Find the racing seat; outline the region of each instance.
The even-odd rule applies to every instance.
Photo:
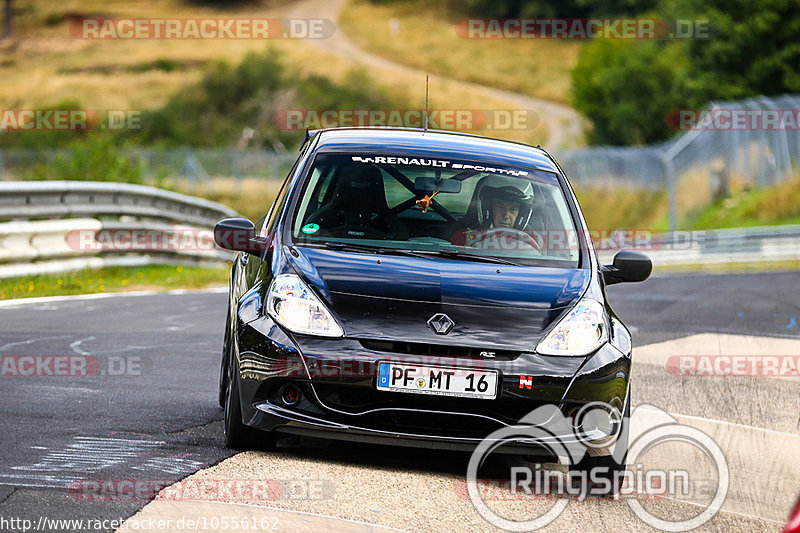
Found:
[[[482,227],[478,220],[478,201],[485,179],[483,177],[476,186],[466,211],[462,218],[451,224],[447,228],[443,237],[447,240],[451,240],[456,233],[467,229],[478,229]],[[484,226],[488,227],[488,224]]]
[[[389,208],[386,201],[383,176],[378,168],[373,165],[347,165],[340,169],[331,196],[326,195],[326,203],[308,217],[306,223],[318,223],[322,235],[346,237],[381,238],[396,240],[408,240],[408,230],[402,222]]]

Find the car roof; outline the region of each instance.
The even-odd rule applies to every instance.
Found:
[[[412,128],[363,128],[334,128],[309,132],[309,136],[318,137],[318,141],[315,151],[329,153],[367,153],[371,154],[428,157],[447,159],[467,160],[497,165],[518,166],[538,169],[559,173],[557,166],[547,153],[540,148],[514,142],[488,138],[470,134],[435,130],[427,130]]]

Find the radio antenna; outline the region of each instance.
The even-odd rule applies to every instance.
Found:
[[[427,132],[428,126],[428,97],[429,93],[428,88],[428,81],[429,77],[426,73],[426,92],[425,107],[424,128],[424,132]]]

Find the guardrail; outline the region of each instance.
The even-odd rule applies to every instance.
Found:
[[[147,186],[99,182],[44,182],[0,182],[0,222],[0,248],[0,278],[69,271],[89,267],[186,262],[218,264],[232,259],[232,254],[214,246],[212,228],[219,219],[237,215],[233,210],[213,202]],[[651,257],[656,268],[665,266],[722,264],[736,262],[800,261],[800,225],[699,231],[680,231],[669,233],[626,236],[625,232],[614,233],[595,243],[601,262],[608,264],[619,249],[640,249]]]
[[[82,181],[25,181],[21,182],[0,182],[0,220],[64,218],[79,216],[130,216],[172,221],[203,226],[212,226],[220,218],[234,214],[232,210],[220,204],[203,199],[147,186],[121,183]]]
[[[0,182],[0,221],[0,250],[0,278],[69,271],[89,267],[186,262],[201,264],[220,264],[230,260],[233,255],[214,246],[212,228],[219,219],[237,215],[232,209],[214,202],[142,185],[100,182],[68,181],[43,181],[39,182]]]
[[[626,240],[624,236],[608,238],[606,246],[600,246],[596,243],[599,259],[603,264],[610,264],[615,253],[621,249],[638,249],[648,254],[651,258],[655,267],[690,265],[707,265],[733,263],[759,263],[781,261],[800,261],[800,225],[775,226],[694,231],[677,231],[668,233],[649,239],[641,239],[638,244],[635,238]]]

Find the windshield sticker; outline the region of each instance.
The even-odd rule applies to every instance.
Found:
[[[477,165],[467,164],[453,163],[451,168],[455,169],[474,170],[478,172],[483,172],[507,175],[512,176],[524,176],[528,175],[528,171],[506,169]]]
[[[302,227],[302,232],[306,234],[312,234],[317,232],[320,228],[318,224],[313,223],[309,223]]]
[[[431,167],[447,168],[451,165],[449,161],[420,158],[394,157],[384,157],[380,156],[372,157],[367,157],[353,156],[352,160],[356,162],[382,164],[390,164],[411,165]]]
[[[477,172],[483,172],[499,174],[511,176],[525,176],[529,174],[527,171],[521,170],[506,169],[488,166],[461,163],[457,163],[445,160],[430,159],[422,158],[386,156],[363,157],[359,156],[351,156],[352,161],[363,163],[408,165],[428,167],[447,168],[462,170],[473,170]]]

